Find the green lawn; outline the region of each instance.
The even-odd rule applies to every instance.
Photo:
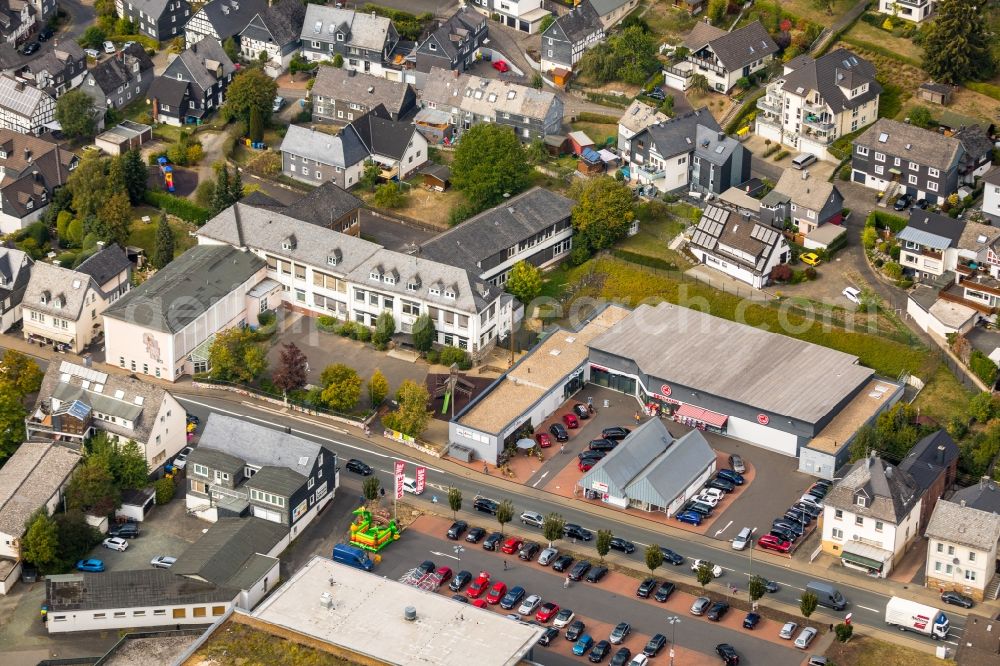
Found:
[[[873,26],[863,20],[858,20],[844,36],[876,45],[911,61],[919,63],[923,57],[922,49],[914,43],[911,39],[895,36],[890,32],[879,27]]]
[[[676,42],[686,36],[699,18],[692,17],[685,11],[673,7],[671,2],[667,0],[644,0],[643,4],[636,11],[636,15],[641,15],[645,6],[652,6],[642,16],[654,34],[662,40],[673,37]]]
[[[796,17],[806,19],[814,23],[826,26],[831,24],[855,4],[854,0],[830,0],[829,4],[831,11],[827,12],[826,8],[817,4],[815,0],[782,0],[781,5],[783,13],[792,15]]]
[[[152,258],[156,243],[156,231],[161,211],[148,206],[134,207],[135,218],[132,224],[131,231],[128,241],[129,245],[144,248],[147,258]],[[189,236],[188,231],[193,230],[193,226],[176,220],[169,223],[174,235],[175,257],[197,244],[196,239]],[[145,223],[140,219],[144,216],[150,216],[150,223]]]
[[[583,131],[595,144],[599,148],[605,146],[605,141],[610,138],[612,143],[616,142],[618,129],[616,124],[604,123],[576,122],[571,124],[572,131]]]
[[[689,207],[685,204],[666,205],[659,202],[648,202],[638,206],[638,217],[640,221],[639,233],[620,242],[615,248],[627,252],[660,259],[681,268],[687,267],[689,263],[683,255],[668,248],[670,241],[682,231],[691,221]],[[619,255],[624,259],[628,255]]]
[[[968,418],[967,409],[968,403],[974,394],[970,391],[958,380],[947,366],[942,363],[933,375],[926,379],[926,385],[914,402],[915,407],[921,415],[933,418],[942,426],[946,426],[951,419],[956,417],[963,421]]]

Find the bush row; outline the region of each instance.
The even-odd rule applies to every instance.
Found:
[[[211,217],[210,212],[190,201],[167,193],[151,190],[147,190],[144,195],[145,202],[150,205],[198,226],[205,224]]]

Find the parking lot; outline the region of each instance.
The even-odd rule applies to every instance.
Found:
[[[162,555],[177,557],[208,528],[211,524],[186,514],[182,491],[167,505],[155,507],[146,520],[140,523],[140,536],[129,540],[128,548],[122,552],[111,550],[99,544],[86,557],[104,561],[106,571],[124,571],[150,568],[150,562],[154,557]]]

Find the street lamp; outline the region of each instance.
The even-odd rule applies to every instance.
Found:
[[[452,547],[454,551],[458,560],[458,568],[461,569],[461,555],[465,550],[463,546],[459,545],[456,545]]]
[[[670,655],[670,666],[674,665],[675,650],[676,642],[676,626],[681,622],[681,618],[676,616],[672,616],[667,619],[668,624],[670,624],[672,628],[672,636],[669,657]]]

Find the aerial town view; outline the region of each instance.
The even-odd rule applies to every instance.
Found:
[[[711,666],[1000,666],[1000,2],[976,0],[0,0],[0,666]]]

